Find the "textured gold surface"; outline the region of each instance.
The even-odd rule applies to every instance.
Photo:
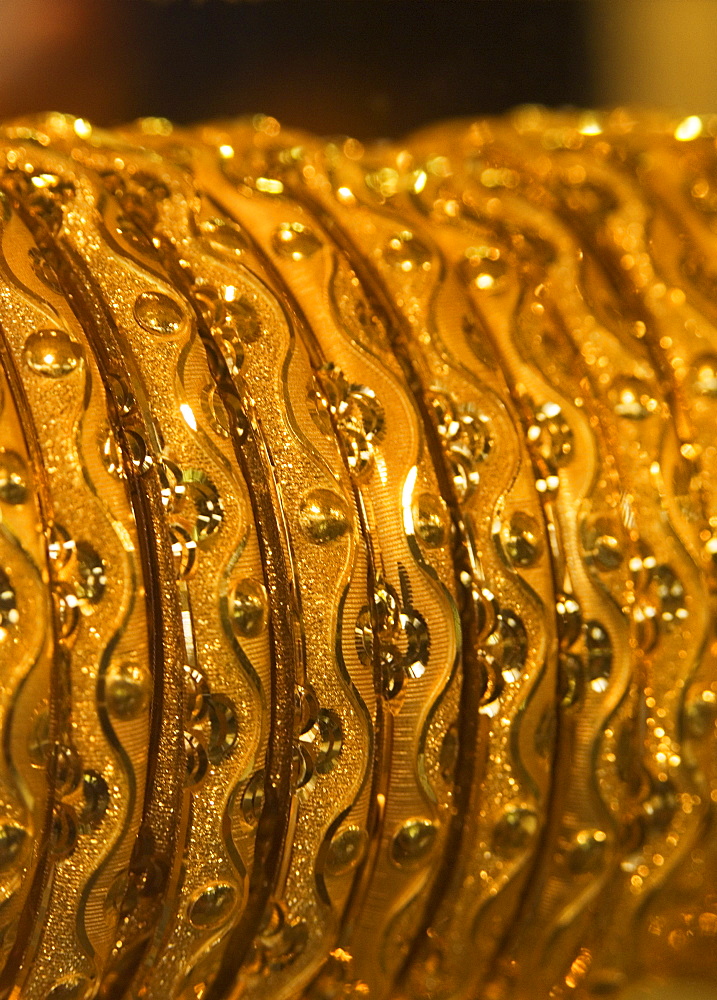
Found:
[[[267,116],[182,130],[156,118],[108,134],[60,113],[6,125],[0,134],[0,969],[0,996],[44,1000],[340,997],[515,1000],[643,995],[681,981],[707,993],[717,974],[717,638],[714,633],[717,538],[717,118],[546,113],[530,107],[501,120],[440,125],[393,146],[289,133]]]

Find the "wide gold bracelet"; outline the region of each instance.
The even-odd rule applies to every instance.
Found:
[[[717,994],[717,118],[547,112],[529,107],[502,119],[437,125],[394,145],[286,132],[269,116],[180,130],[157,118],[109,133],[61,113],[6,124],[0,140],[0,998],[39,1000],[269,1000],[551,1000],[660,996],[659,988],[692,983],[705,1000]]]

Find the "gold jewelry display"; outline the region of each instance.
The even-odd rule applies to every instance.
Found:
[[[293,1000],[559,1000],[628,997],[635,984],[697,981],[708,998],[717,974],[717,118],[547,112],[529,107],[502,119],[435,126],[396,144],[321,139],[285,130],[270,116],[182,129],[156,118],[111,133],[59,113],[7,124],[0,139],[0,997],[15,1000]]]

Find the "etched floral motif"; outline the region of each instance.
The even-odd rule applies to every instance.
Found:
[[[295,736],[292,765],[292,787],[299,800],[305,801],[316,786],[318,778],[332,771],[343,749],[344,735],[342,720],[335,710],[320,706],[312,686],[297,686],[295,701]],[[265,770],[261,769],[253,773],[244,787],[239,804],[241,819],[246,825],[252,826],[257,823],[264,805]]]
[[[399,568],[402,593],[400,597],[394,588],[380,576],[375,582],[373,596],[374,606],[372,611],[367,604],[360,611],[355,628],[359,658],[366,666],[372,666],[376,652],[380,663],[382,679],[382,695],[391,702],[401,694],[406,677],[417,678],[423,676],[430,656],[430,636],[428,626],[423,617],[411,605],[405,573]],[[379,648],[374,651],[374,640]]]
[[[0,642],[5,639],[12,627],[16,625],[20,618],[17,608],[16,593],[13,585],[9,577],[4,570],[0,570]]]
[[[310,707],[303,715],[294,752],[293,786],[300,798],[305,798],[314,788],[319,777],[330,772],[342,751],[344,736],[341,718],[334,710],[319,706],[313,693],[309,703]]]
[[[224,286],[217,288],[207,283],[195,286],[193,297],[199,308],[213,338],[220,350],[232,375],[236,375],[243,365],[246,345],[255,343],[263,333],[262,323],[254,304],[246,296],[238,296],[235,286]]]
[[[574,448],[573,433],[560,407],[555,402],[546,402],[540,405],[529,401],[528,406],[533,419],[527,429],[527,439],[536,469],[536,486],[540,492],[553,492],[559,485],[558,470],[572,460]]]
[[[581,607],[572,595],[559,593],[556,600],[559,646],[559,692],[564,709],[576,703],[582,695],[586,684],[597,693],[607,690],[612,670],[613,653],[610,635],[604,626],[597,620],[584,620]]]
[[[486,418],[476,412],[470,404],[462,405],[448,392],[437,390],[433,392],[431,402],[437,428],[447,458],[450,463],[458,499],[462,501],[468,498],[476,488],[480,479],[479,466],[491,449],[491,438]]]
[[[281,901],[273,901],[269,905],[266,915],[252,948],[251,954],[246,966],[248,976],[265,976],[270,972],[279,971],[291,965],[305,950],[308,939],[308,930],[304,921],[291,921],[285,904]]]
[[[36,171],[31,176],[23,177],[18,186],[25,185],[27,205],[33,215],[42,220],[43,224],[53,233],[57,232],[62,225],[64,208],[74,191],[74,183],[53,173]]]
[[[202,541],[218,530],[222,523],[224,515],[223,506],[218,491],[207,475],[202,470],[190,468],[182,470],[178,465],[164,456],[158,465],[161,487],[162,499],[166,512],[170,515],[178,515],[186,521],[195,541]]]
[[[325,432],[329,433],[333,424],[339,437],[349,469],[356,477],[367,477],[373,469],[375,446],[383,437],[385,426],[385,417],[383,408],[372,389],[350,382],[339,368],[332,364],[325,364],[315,376],[314,382],[309,391],[309,396],[316,408],[320,425]]]
[[[629,564],[636,596],[632,609],[632,615],[638,630],[638,639],[643,650],[648,651],[656,644],[662,631],[668,631],[689,616],[684,586],[679,577],[669,565],[658,562],[650,547],[643,541],[639,546],[639,553],[632,557]]]
[[[330,291],[333,307],[342,325],[356,341],[369,350],[374,350],[377,344],[385,349],[390,347],[385,328],[375,309],[369,302],[357,276],[342,258],[338,258],[330,287]]]
[[[187,785],[196,789],[206,776],[210,765],[219,766],[235,751],[239,735],[239,715],[232,699],[222,693],[214,693],[202,668],[185,666],[185,714],[187,729],[185,736],[187,755]]]

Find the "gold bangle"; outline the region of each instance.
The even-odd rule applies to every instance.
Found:
[[[0,991],[28,998],[431,998],[626,997],[637,983],[714,979],[717,925],[715,581],[717,330],[713,300],[715,119],[549,113],[531,107],[501,120],[436,126],[393,146],[288,133],[267,116],[182,130],[159,118],[109,133],[59,113],[6,125],[1,135],[0,312],[2,572],[0,725],[5,752],[0,769]]]

